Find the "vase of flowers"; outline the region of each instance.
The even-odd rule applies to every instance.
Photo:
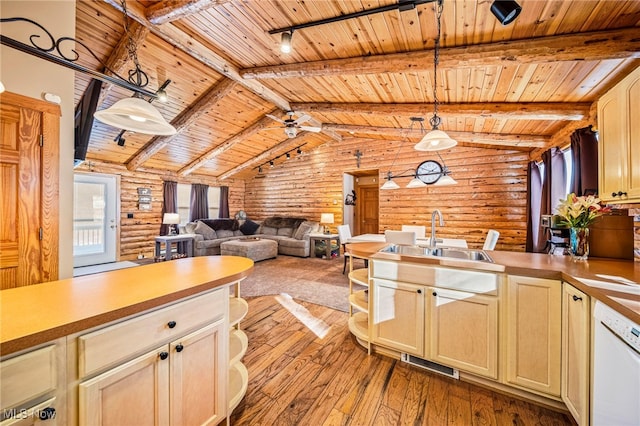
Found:
[[[564,199],[556,209],[556,213],[560,218],[559,223],[570,227],[570,254],[574,260],[587,260],[589,252],[589,227],[597,218],[610,211],[610,207],[602,207],[600,204],[600,199],[592,195],[588,196],[576,196],[573,192]]]

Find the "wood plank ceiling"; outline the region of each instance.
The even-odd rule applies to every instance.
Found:
[[[124,147],[112,141],[119,131],[95,120],[87,157],[126,165],[130,171],[142,167],[174,172],[179,175],[200,174],[222,179],[231,176],[242,179],[256,175],[258,166],[305,143],[305,150],[341,138],[362,137],[370,141],[420,139],[418,129],[409,130],[411,116],[425,117],[425,124],[433,113],[433,52],[436,34],[435,3],[423,4],[402,12],[396,10],[294,31],[291,54],[280,53],[280,34],[268,34],[270,30],[398,3],[393,0],[177,0],[160,2],[129,0],[126,4],[141,66],[150,76],[149,90],[154,91],[168,78],[168,103],[153,103],[178,130],[178,135],[162,138],[126,132]],[[523,13],[511,24],[503,27],[490,12],[491,1],[444,0],[438,82],[439,114],[444,121],[441,127],[464,146],[487,146],[536,152],[566,142],[571,131],[595,122],[592,104],[612,85],[640,64],[640,2],[635,0],[519,0]],[[122,7],[119,0],[77,1],[77,38],[94,51],[99,59],[124,75],[131,66],[126,54]],[[300,132],[296,138],[288,138],[278,123],[264,116],[268,113],[283,117],[287,109],[313,116],[308,124],[323,127],[320,133]],[[124,89],[104,86],[98,110],[132,94]],[[89,82],[88,76],[76,73],[75,102],[79,101]],[[99,70],[103,66],[88,55],[81,55],[81,64]]]

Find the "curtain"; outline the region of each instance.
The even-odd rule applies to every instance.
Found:
[[[163,181],[163,204],[161,214],[161,222],[160,235],[169,235],[169,225],[161,224],[165,213],[177,213],[177,182],[171,181]]]
[[[219,212],[219,218],[230,218],[229,211],[229,201],[228,203],[229,188],[226,186],[221,186],[220,189]]]
[[[526,246],[526,252],[533,252],[538,240],[538,236],[540,231],[539,221],[540,223],[540,206],[542,187],[542,175],[540,171],[540,168],[535,161],[528,162],[527,175],[527,223]]]
[[[566,198],[566,170],[563,152],[558,148],[551,148],[542,154],[544,173],[541,195],[539,215],[551,215],[555,214],[555,210],[561,199]],[[548,236],[546,233],[539,230],[537,241],[534,240],[533,252],[541,252],[544,250]]]
[[[190,216],[189,221],[193,222],[198,219],[204,219],[208,218],[209,214],[208,209],[208,185],[204,184],[192,184],[191,188],[190,203]]]
[[[573,174],[570,191],[581,197],[581,195],[598,193],[598,143],[596,135],[591,126],[578,129],[571,135],[571,152],[573,168]]]

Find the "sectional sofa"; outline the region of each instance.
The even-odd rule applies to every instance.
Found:
[[[310,256],[310,233],[319,231],[321,225],[317,222],[309,221],[303,218],[272,216],[260,221],[228,219],[203,219],[188,223],[180,229],[180,233],[194,234],[194,256],[220,255],[220,244],[226,241],[248,238],[262,238],[274,240],[278,243],[278,254],[306,257]]]

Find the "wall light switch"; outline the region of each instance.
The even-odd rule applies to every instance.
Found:
[[[134,218],[134,214],[132,213],[127,213],[127,218],[130,219]]]

